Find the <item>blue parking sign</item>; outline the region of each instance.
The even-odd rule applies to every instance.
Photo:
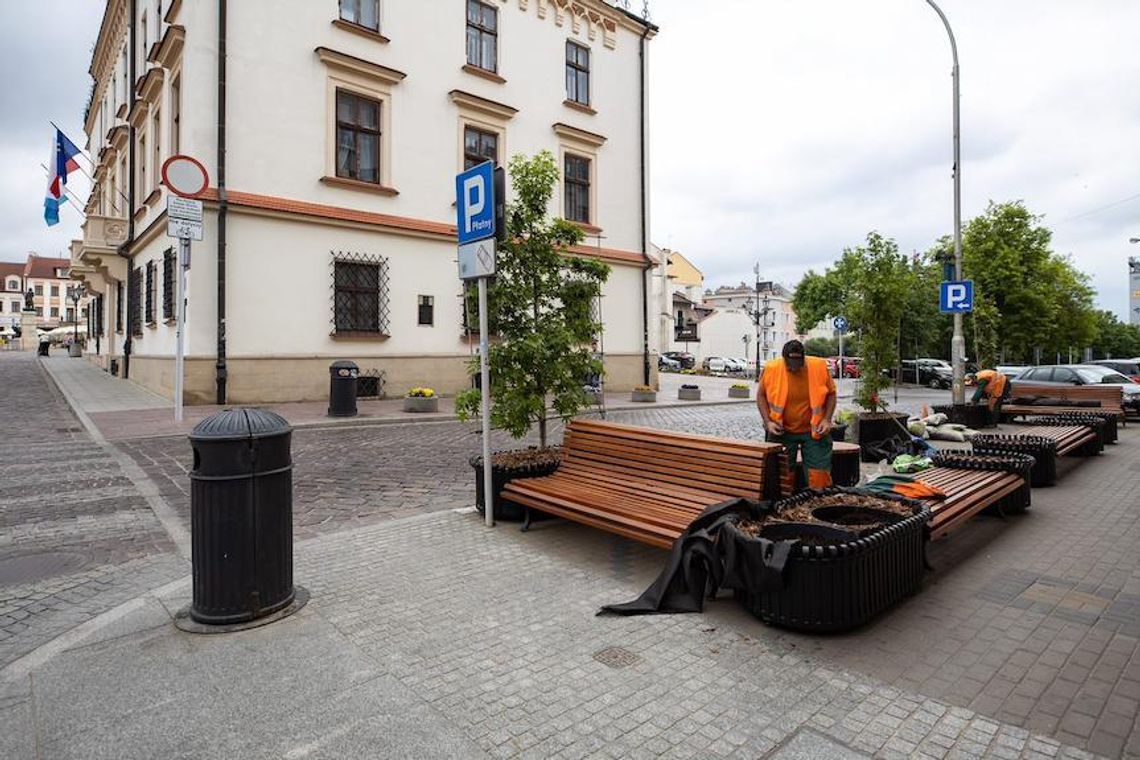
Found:
[[[972,313],[973,301],[973,283],[970,279],[962,281],[942,281],[940,289],[940,312],[945,313]]]
[[[456,180],[456,196],[458,239],[460,245],[495,236],[494,162],[487,161],[457,175]]]

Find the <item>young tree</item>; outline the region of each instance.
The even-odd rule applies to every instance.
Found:
[[[882,237],[878,232],[870,232],[864,245],[845,252],[845,259],[849,254],[855,264],[854,292],[847,306],[851,317],[861,328],[861,346],[862,356],[861,379],[855,401],[866,410],[875,411],[880,404],[880,391],[891,383],[884,370],[897,366],[900,328],[906,307],[908,291],[912,278],[906,257],[899,254],[897,245],[894,240]]]
[[[498,246],[495,278],[488,287],[489,332],[498,339],[489,347],[491,423],[520,439],[537,423],[541,446],[547,445],[547,414],[550,408],[566,421],[588,403],[583,387],[586,377],[602,373],[602,363],[595,358],[591,344],[601,327],[592,308],[610,271],[608,266],[593,259],[568,255],[568,249],[583,238],[580,228],[562,219],[551,219],[546,215],[559,173],[555,157],[546,150],[530,158],[516,154],[508,164],[515,201],[506,208],[507,240]],[[465,420],[480,413],[480,391],[471,389],[457,396],[456,413]],[[478,372],[478,360],[474,360],[471,369]]]

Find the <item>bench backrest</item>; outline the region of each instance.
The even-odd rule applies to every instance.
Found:
[[[1065,401],[1098,400],[1102,408],[1108,408],[1118,410],[1122,408],[1123,390],[1121,386],[1115,385],[1053,385],[1029,382],[1013,381],[1010,393],[1012,398],[1023,396],[1030,396],[1061,399]]]
[[[563,440],[563,467],[589,469],[715,493],[754,499],[778,494],[783,445],[684,433],[591,420],[578,419],[570,422]]]

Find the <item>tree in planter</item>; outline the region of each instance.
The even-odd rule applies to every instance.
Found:
[[[488,286],[488,317],[490,332],[499,338],[489,349],[491,409],[491,423],[520,439],[537,423],[541,447],[547,446],[547,413],[550,408],[566,422],[588,403],[583,387],[586,377],[602,373],[602,364],[594,356],[591,344],[601,327],[592,308],[610,271],[607,265],[592,259],[568,256],[568,248],[582,241],[582,230],[564,219],[548,219],[547,212],[559,174],[556,158],[546,150],[530,158],[518,154],[511,159],[509,169],[515,201],[506,208],[506,241],[498,245],[495,279]],[[480,412],[480,391],[472,389],[458,395],[455,408],[461,419],[469,419]],[[478,372],[478,360],[472,360],[472,372]]]
[[[891,381],[884,370],[897,366],[900,329],[906,310],[908,289],[914,281],[906,257],[899,254],[897,244],[875,232],[870,232],[864,245],[844,252],[852,257],[854,274],[853,289],[847,305],[852,318],[861,328],[861,348],[862,356],[861,379],[855,398],[857,404],[869,411],[875,411],[881,404],[880,393]]]

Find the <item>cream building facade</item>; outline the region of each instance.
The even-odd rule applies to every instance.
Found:
[[[241,0],[109,0],[90,68],[95,85],[85,124],[96,171],[83,238],[72,245],[73,272],[98,295],[97,362],[160,393],[172,395],[175,309],[181,295],[187,299],[187,403],[291,401],[327,397],[329,363],[344,358],[384,372],[390,395],[424,384],[447,394],[469,386],[466,363],[472,352],[456,265],[454,175],[474,162],[550,150],[562,171],[550,212],[579,222],[588,239],[573,254],[599,258],[613,268],[601,304],[607,384],[614,390],[654,380],[658,325],[649,302],[647,131],[644,113],[649,43],[657,29],[601,0]],[[194,244],[185,295],[176,292],[175,242],[167,237],[161,164],[176,152],[199,158],[209,172],[203,240]]]
[[[784,343],[792,339],[804,340],[806,336],[796,331],[796,317],[792,301],[793,292],[779,283],[761,281],[759,296],[755,287],[743,283],[738,286],[723,286],[705,293],[703,303],[719,312],[737,312],[751,325],[751,337],[748,358],[755,363],[757,340],[760,349],[759,354],[761,363],[778,356]],[[722,345],[740,347],[742,340],[744,322],[738,318],[725,321],[725,328],[717,331],[720,337],[713,342],[718,348]],[[765,312],[761,324],[757,327],[751,317],[751,313],[758,311]]]

